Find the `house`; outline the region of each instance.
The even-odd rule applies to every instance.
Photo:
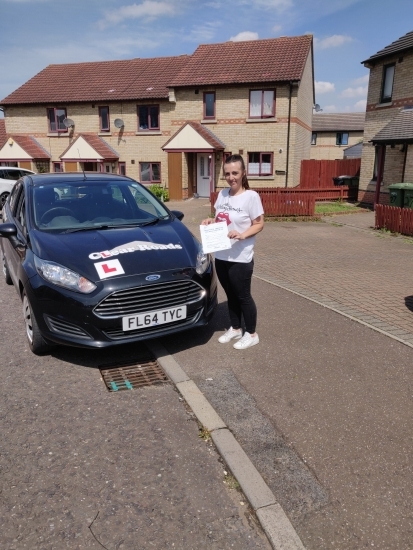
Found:
[[[389,203],[389,184],[413,181],[413,30],[362,62],[370,71],[361,167],[359,194],[359,200],[368,203]]]
[[[170,57],[52,65],[47,67],[0,102],[4,117],[7,140],[0,147],[0,164],[23,166],[39,171],[100,171],[125,174],[146,184],[157,183],[168,188],[171,199],[182,199],[196,195],[208,197],[210,192],[226,185],[222,175],[222,164],[226,155],[237,153],[244,157],[251,187],[297,186],[299,182],[301,160],[310,157],[311,122],[314,100],[313,35],[201,45],[190,55]]]
[[[321,160],[338,160],[343,159],[345,148],[352,146],[363,140],[363,136],[365,117],[365,112],[355,112],[353,113],[314,113],[312,119],[311,152],[310,159]]]

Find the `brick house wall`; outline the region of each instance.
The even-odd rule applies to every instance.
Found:
[[[363,140],[363,131],[349,131],[348,145],[336,145],[336,136],[337,132],[329,131],[331,132],[323,132],[317,131],[317,136],[316,145],[311,145],[310,158],[316,160],[338,160],[343,159],[345,149],[358,143]]]
[[[404,105],[413,104],[413,51],[393,54],[378,60],[374,67],[370,68],[370,74],[362,155],[359,192],[359,200],[372,203],[374,199],[376,183],[372,178],[374,169],[375,155],[375,148],[369,141],[391,121]],[[388,184],[397,183],[401,181],[404,158],[404,154],[399,144],[393,147],[387,146],[382,184],[380,192],[380,203],[388,203]],[[395,70],[391,103],[380,104],[383,74],[383,66],[395,62]],[[412,158],[410,149],[413,145],[410,145],[406,163],[404,182],[413,181]]]

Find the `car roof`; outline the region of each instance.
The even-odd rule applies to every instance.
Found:
[[[0,164],[0,169],[15,170],[22,171],[26,172],[30,174],[34,174],[36,173],[28,169],[24,168],[17,167],[5,166],[1,166]]]
[[[126,176],[121,176],[116,174],[112,174],[91,172],[65,172],[61,173],[50,173],[34,174],[30,175],[30,180],[35,186],[44,185],[53,185],[65,183],[81,183],[85,185],[89,182],[90,183],[124,181],[130,181],[136,183],[136,181]]]

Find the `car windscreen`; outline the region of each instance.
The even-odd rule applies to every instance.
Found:
[[[169,213],[144,186],[129,180],[108,182],[64,182],[51,185],[36,186],[33,190],[33,211],[34,225],[41,231],[65,232],[150,224],[169,217]]]

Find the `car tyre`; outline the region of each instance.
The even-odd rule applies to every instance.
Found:
[[[3,264],[2,269],[5,281],[7,285],[12,285],[13,283],[11,278],[10,273],[8,268],[4,257],[2,257],[2,262]]]
[[[9,195],[9,193],[7,192],[5,192],[0,195],[0,210],[3,209],[4,205],[6,202]]]
[[[36,320],[33,314],[31,306],[27,296],[23,290],[22,300],[23,308],[23,314],[25,323],[26,331],[26,335],[28,340],[29,346],[32,352],[37,355],[42,355],[46,353],[50,350],[50,346],[41,334]]]

